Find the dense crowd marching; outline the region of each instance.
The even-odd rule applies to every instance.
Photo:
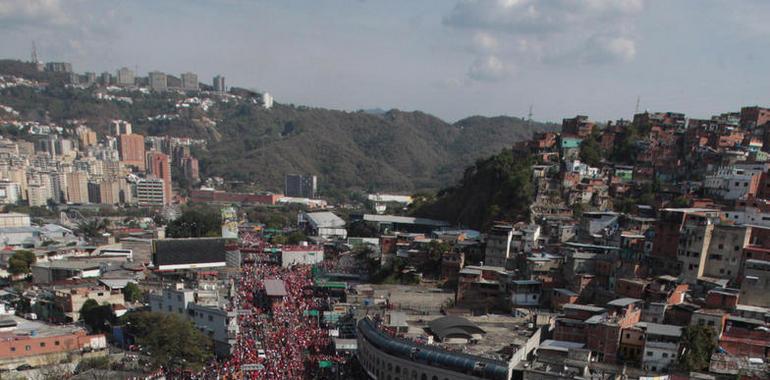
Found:
[[[345,359],[335,354],[327,330],[321,328],[318,316],[306,316],[306,311],[319,309],[324,304],[323,300],[315,298],[312,293],[313,283],[310,266],[305,265],[286,268],[272,264],[253,256],[244,263],[236,294],[232,299],[231,308],[239,310],[239,332],[232,356],[225,361],[213,362],[202,371],[191,377],[200,379],[300,379],[308,377],[313,370],[317,369],[319,360],[340,362]],[[284,280],[287,295],[270,303],[264,302],[264,281],[268,279]],[[246,246],[259,247],[260,243],[248,237],[241,242]],[[261,247],[250,251],[261,252]]]

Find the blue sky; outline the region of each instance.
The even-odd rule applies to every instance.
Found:
[[[114,71],[121,66],[136,67],[141,75],[154,69],[176,74],[186,71],[198,72],[200,81],[209,82],[214,75],[225,74],[228,84],[269,91],[281,102],[352,110],[376,107],[426,111],[450,121],[475,114],[525,116],[531,103],[537,120],[557,120],[580,113],[601,121],[632,116],[638,95],[642,109],[684,112],[696,118],[736,110],[742,105],[769,105],[770,25],[763,16],[770,13],[770,1],[665,0],[466,0],[321,0],[299,1],[219,0],[119,1],[107,0],[0,0],[0,57],[28,59],[32,40],[36,41],[40,59],[73,62],[76,71]]]

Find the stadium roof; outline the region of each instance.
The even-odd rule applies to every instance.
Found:
[[[450,226],[449,222],[424,218],[420,218],[400,216],[386,215],[364,214],[362,219],[365,221],[381,223],[407,224],[416,225],[421,225],[443,227]]]
[[[467,319],[455,316],[446,316],[431,321],[428,324],[429,329],[442,341],[450,337],[460,337],[470,339],[475,334],[483,334],[486,332]]]

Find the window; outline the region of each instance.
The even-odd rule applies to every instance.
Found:
[[[60,343],[57,339],[54,343],[55,346],[59,346],[60,344]]]
[[[663,358],[667,358],[668,356],[668,354],[667,353],[663,353],[662,356]]]
[[[46,343],[44,342],[40,342],[40,347],[46,347]]]
[[[209,315],[208,317],[208,321],[210,322],[213,321],[213,316]]]
[[[16,352],[16,347],[11,347],[11,352]]]
[[[653,356],[653,352],[652,351],[648,351],[646,355],[646,356],[650,357]]]
[[[31,350],[31,346],[30,345],[26,345],[25,347],[25,351],[29,351]]]

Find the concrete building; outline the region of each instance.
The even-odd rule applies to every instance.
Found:
[[[347,232],[345,228],[345,221],[333,213],[331,212],[316,212],[310,213],[302,212],[298,218],[298,225],[302,228],[311,236],[317,236],[323,238],[339,237],[346,238],[347,236]]]
[[[66,184],[65,199],[67,203],[84,204],[89,202],[89,198],[88,177],[87,173],[81,172],[74,172],[65,174]]]
[[[105,303],[112,305],[124,305],[124,295],[118,290],[111,290],[105,287],[76,287],[74,288],[58,289],[54,290],[54,303],[63,314],[66,319],[61,322],[74,322],[80,320],[80,311],[83,305],[87,300],[92,299],[101,305]]]
[[[89,128],[84,126],[79,126],[76,130],[76,132],[81,149],[87,147],[94,146],[98,143],[96,132]]]
[[[645,330],[645,338],[644,351],[642,357],[642,368],[649,371],[656,372],[668,372],[671,367],[677,363],[681,352],[679,344],[682,332],[682,328],[678,326],[666,325],[643,322],[636,325]]]
[[[15,227],[28,227],[31,225],[31,221],[29,215],[25,214],[18,213],[12,212],[6,213],[0,213],[0,228]]]
[[[264,108],[269,109],[273,107],[274,102],[274,98],[268,93],[266,92],[262,94],[262,105]]]
[[[511,245],[514,229],[512,225],[506,224],[497,224],[486,234],[486,246],[484,256],[484,265],[496,267],[505,267],[508,260],[511,256]]]
[[[285,176],[285,185],[284,194],[289,197],[311,198],[316,198],[317,194],[317,177],[313,175],[298,175],[293,174]]]
[[[172,188],[171,167],[168,155],[155,151],[147,153],[147,172],[157,178],[161,179],[164,184],[163,188],[164,192],[164,204],[170,204],[172,196]]]
[[[182,159],[182,165],[183,173],[186,179],[191,182],[196,182],[200,179],[199,168],[199,162],[196,158],[187,156]]]
[[[748,245],[751,234],[751,228],[744,226],[737,226],[724,224],[716,225],[711,236],[711,241],[708,248],[703,275],[714,278],[728,279],[734,282],[737,281],[743,260],[743,254],[744,248]]]
[[[706,260],[713,231],[718,219],[704,214],[697,214],[693,213],[687,217],[678,240],[678,245],[677,256],[680,263],[681,272],[680,277],[686,282],[690,284],[695,284],[704,273]]]
[[[0,204],[16,204],[21,198],[21,189],[18,183],[12,182],[8,180],[0,180]]]
[[[141,171],[145,171],[146,167],[145,145],[144,136],[135,134],[123,134],[118,136],[120,160],[127,166],[133,166]]]
[[[69,360],[69,356],[79,354],[86,350],[91,351],[101,350],[107,348],[107,343],[105,335],[101,334],[90,335],[81,327],[70,325],[53,325],[29,320],[14,316],[6,316],[3,328],[4,339],[0,340],[0,368],[7,371],[13,370],[22,365],[38,367]]]
[[[225,84],[225,77],[220,75],[218,75],[213,78],[213,87],[214,91],[219,93],[223,93],[226,91]]]
[[[194,73],[189,72],[181,74],[181,86],[183,90],[188,91],[198,91],[199,87],[198,76]]]
[[[740,298],[740,303],[747,305],[765,307],[770,307],[770,291],[767,290],[770,283],[770,261],[751,259],[745,261],[743,272],[745,277],[741,283]]]
[[[43,207],[47,206],[48,199],[51,199],[51,190],[47,183],[43,182],[32,182],[29,183],[27,192],[29,205],[33,207]]]
[[[59,73],[72,73],[73,71],[71,63],[67,62],[47,62],[45,65],[45,71]]]
[[[707,193],[708,193],[726,200],[734,200],[743,199],[749,196],[755,196],[758,192],[761,176],[761,172],[732,167],[721,168],[715,173],[705,177],[703,186]]]
[[[237,315],[236,311],[226,311],[223,304],[218,304],[216,297],[207,302],[203,301],[206,297],[201,295],[200,290],[186,289],[182,284],[178,284],[173,287],[164,288],[161,293],[150,294],[150,307],[153,312],[162,312],[175,314],[190,319],[201,332],[211,338],[214,343],[215,354],[222,356],[231,354],[233,346],[236,342],[236,336],[238,332]]]
[[[116,85],[126,87],[134,86],[135,82],[135,73],[127,67],[122,68],[117,70],[116,77]]]
[[[122,120],[112,120],[110,123],[112,132],[115,136],[126,135],[132,135],[132,125],[130,122]]]
[[[102,267],[100,263],[91,261],[69,260],[55,260],[57,261],[42,262],[32,265],[31,270],[34,284],[49,284],[57,281],[73,279],[96,278],[100,276]]]
[[[156,178],[143,178],[138,181],[136,187],[137,203],[142,206],[164,206],[166,200],[163,180]]]
[[[149,73],[149,84],[152,91],[158,92],[162,92],[167,91],[168,87],[167,82],[167,78],[166,74],[158,71],[154,71]]]

